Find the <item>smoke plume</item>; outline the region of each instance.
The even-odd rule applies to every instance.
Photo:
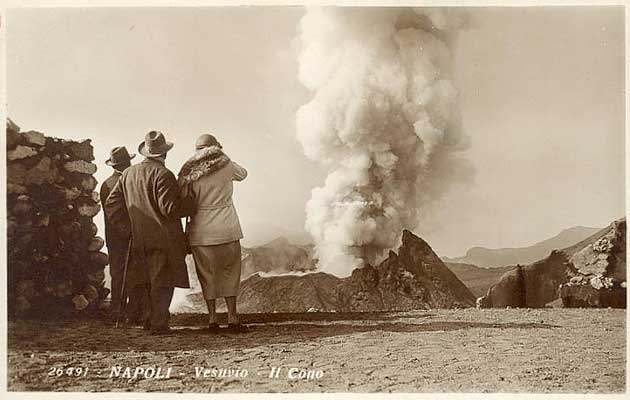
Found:
[[[306,228],[313,236],[320,269],[343,277],[366,262],[373,264],[381,258],[386,250],[397,246],[402,230],[418,228],[421,208],[444,192],[450,183],[471,175],[466,162],[456,157],[456,152],[466,147],[456,103],[457,92],[450,78],[451,57],[448,45],[464,21],[455,9],[363,8],[339,8],[310,8],[300,22],[299,80],[313,95],[311,101],[301,107],[297,114],[297,135],[307,157],[324,163],[331,169],[323,186],[314,189],[306,207]]]

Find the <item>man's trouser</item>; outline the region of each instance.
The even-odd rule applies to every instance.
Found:
[[[120,299],[122,287],[122,283],[127,253],[127,244],[116,244],[108,243],[109,261],[109,268],[111,279],[111,307],[112,313],[115,317],[120,309]]]
[[[151,283],[147,285],[140,285],[135,288],[138,298],[142,298],[143,308],[143,321],[150,321],[151,329],[159,329],[168,327],[170,317],[169,308],[173,295],[174,287],[170,286],[163,286],[157,279],[158,273],[165,270],[168,266],[168,259],[166,253],[159,251],[152,251],[146,254],[147,266],[151,279]]]
[[[127,292],[127,303],[125,311],[125,315],[130,323],[143,323],[145,318],[146,309],[150,309],[148,302],[149,300],[147,295],[145,299],[145,293],[144,285],[139,285],[132,288],[129,288]]]

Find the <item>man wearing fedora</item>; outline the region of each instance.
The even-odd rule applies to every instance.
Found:
[[[180,198],[178,184],[174,174],[165,167],[166,154],[173,148],[173,143],[167,142],[162,132],[152,131],[145,135],[145,140],[139,145],[138,152],[145,157],[143,161],[128,168],[122,173],[120,180],[105,202],[105,208],[115,210],[124,204],[128,213],[131,226],[132,242],[127,274],[127,287],[131,290],[140,288],[150,305],[144,317],[145,327],[149,327],[153,335],[169,332],[169,308],[175,287],[188,288],[189,284],[185,259],[187,251],[187,245],[180,218],[190,213],[190,202]]]
[[[111,282],[111,303],[112,317],[116,318],[121,308],[122,283],[129,242],[131,234],[130,229],[129,219],[126,213],[108,214],[106,209],[104,214],[105,238],[108,250]],[[100,197],[103,205],[107,199],[119,180],[124,170],[131,166],[131,160],[135,157],[135,153],[130,155],[125,146],[119,146],[111,150],[109,159],[105,161],[105,164],[113,168],[113,172],[111,176],[104,181],[100,189]]]

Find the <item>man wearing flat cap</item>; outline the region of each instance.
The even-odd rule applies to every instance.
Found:
[[[127,274],[127,288],[132,291],[137,290],[143,292],[151,308],[145,315],[145,328],[150,328],[152,334],[160,334],[169,332],[169,308],[175,287],[188,288],[189,284],[185,257],[188,250],[180,219],[190,213],[186,201],[180,198],[178,184],[174,174],[165,167],[166,154],[173,148],[173,143],[166,141],[164,134],[157,131],[152,131],[145,135],[145,140],[139,145],[138,152],[145,157],[143,161],[130,167],[123,172],[118,185],[113,190],[105,203],[105,208],[116,209],[122,204],[127,208],[131,225],[132,243]]]
[[[106,209],[104,214],[105,238],[108,250],[111,281],[111,303],[112,317],[116,318],[121,308],[122,281],[128,248],[128,244],[131,236],[129,219],[126,213],[108,214]],[[103,205],[107,199],[119,180],[124,170],[131,166],[131,160],[135,157],[135,153],[130,155],[125,146],[120,146],[112,149],[110,153],[110,158],[104,163],[113,168],[113,172],[111,176],[102,183],[100,190],[100,197]]]

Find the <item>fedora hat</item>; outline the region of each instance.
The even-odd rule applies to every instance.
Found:
[[[214,136],[210,134],[201,134],[197,140],[196,139],[195,146],[196,150],[201,150],[201,149],[213,146],[217,146],[220,148],[222,148],[221,144],[218,141],[215,136]]]
[[[158,157],[166,153],[173,148],[174,144],[171,142],[167,142],[165,138],[163,133],[158,131],[151,131],[145,135],[145,140],[140,144],[138,148],[138,152],[144,156],[150,158]]]
[[[113,167],[117,165],[128,163],[137,155],[135,154],[129,154],[125,146],[118,146],[113,148],[110,152],[110,158],[105,161],[105,164]]]

